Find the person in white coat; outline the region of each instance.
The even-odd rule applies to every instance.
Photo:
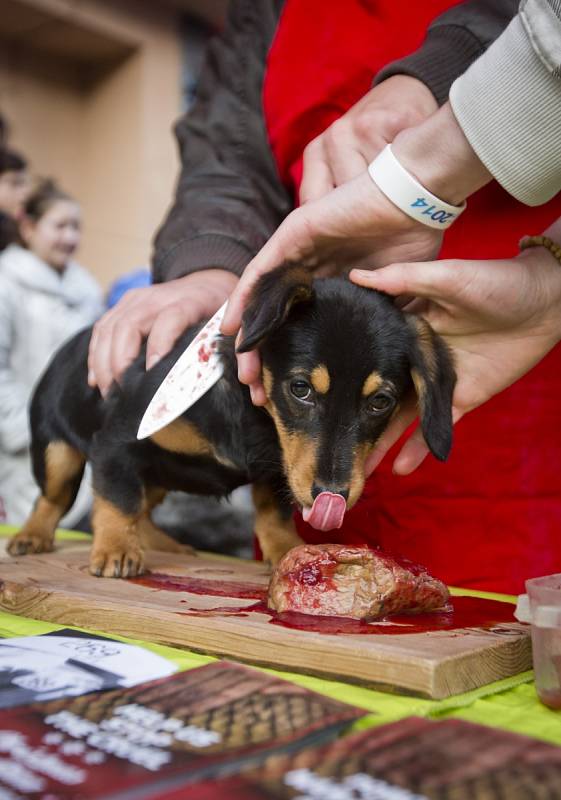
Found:
[[[0,522],[19,524],[25,521],[38,495],[38,488],[33,477],[29,450],[30,436],[28,409],[34,387],[56,350],[77,331],[93,323],[103,313],[102,290],[89,272],[73,260],[81,235],[81,217],[79,205],[51,181],[45,181],[28,198],[20,227],[21,245],[13,244],[0,254]],[[92,497],[84,484],[74,506],[61,523],[62,527],[72,527],[88,512]]]

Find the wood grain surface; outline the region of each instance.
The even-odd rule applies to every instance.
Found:
[[[256,601],[150,588],[124,580],[91,577],[88,572],[88,543],[61,542],[54,553],[11,558],[2,553],[0,557],[0,609],[19,615],[161,643],[257,664],[345,680],[437,699],[467,691],[532,668],[529,627],[514,622],[497,626],[491,630],[458,630],[398,635],[330,635],[290,629],[270,624],[268,614],[251,612],[244,616],[233,616],[211,609],[236,608],[242,610]],[[204,554],[188,556],[150,552],[147,561],[150,569],[155,572],[220,582],[225,580],[267,586],[268,574],[263,563],[230,559]]]

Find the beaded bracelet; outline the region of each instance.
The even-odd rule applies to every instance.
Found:
[[[526,236],[521,239],[520,244],[520,249],[523,250],[530,247],[541,246],[549,250],[561,265],[561,246],[548,237],[541,235],[537,235],[535,236]]]

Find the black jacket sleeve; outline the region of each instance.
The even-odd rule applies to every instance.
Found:
[[[440,106],[447,101],[451,85],[500,35],[517,12],[520,0],[468,0],[450,9],[435,19],[430,25],[423,45],[415,52],[386,66],[375,78],[374,86],[393,75],[402,74],[409,75],[420,80],[431,90]]]
[[[280,181],[267,139],[262,108],[262,89],[266,58],[280,15],[283,0],[232,0],[224,33],[210,42],[193,109],[176,123],[175,132],[178,140],[182,167],[173,204],[155,239],[153,259],[153,275],[156,282],[171,280],[202,269],[218,267],[240,274],[248,262],[267,240],[291,208],[290,197]]]

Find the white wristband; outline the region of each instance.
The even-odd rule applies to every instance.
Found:
[[[368,171],[372,179],[387,198],[407,215],[419,222],[432,228],[443,230],[449,227],[467,207],[465,202],[460,206],[453,206],[441,200],[424,188],[398,161],[388,144],[374,160],[368,165]]]

